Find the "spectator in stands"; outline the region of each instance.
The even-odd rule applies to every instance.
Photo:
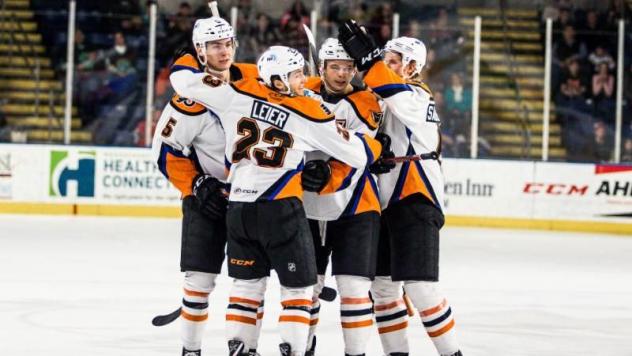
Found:
[[[589,114],[590,108],[586,101],[586,97],[588,85],[580,74],[580,67],[577,59],[570,59],[567,65],[568,69],[562,78],[562,83],[560,87],[560,91],[556,101],[559,119],[562,130],[562,139],[567,151],[567,157],[571,160],[582,160],[587,158],[586,154],[592,141],[593,133],[593,127],[592,118]]]
[[[114,16],[112,16],[113,23],[111,28],[119,31],[123,31],[126,33],[131,33],[137,31],[141,31],[142,21],[140,17],[141,11],[139,0],[118,0],[120,1],[107,2],[107,11]]]
[[[255,62],[258,57],[264,50],[273,45],[279,44],[281,41],[281,35],[277,27],[272,24],[270,19],[265,13],[260,13],[257,17],[255,26],[251,28],[249,35],[247,40],[250,48],[249,55],[242,52],[242,57],[240,60],[248,62]]]
[[[600,162],[606,162],[611,160],[612,150],[614,146],[613,142],[613,138],[606,125],[602,121],[598,121],[594,123],[594,135],[592,144],[593,156],[593,160]]]
[[[392,38],[392,33],[391,28],[393,20],[393,12],[392,7],[390,3],[385,2],[379,5],[375,10],[372,17],[367,25],[367,29],[373,36],[375,40],[380,46],[384,46],[388,40]]]
[[[597,44],[593,52],[589,54],[588,60],[593,66],[593,71],[598,73],[599,68],[602,63],[606,64],[609,70],[613,70],[615,67],[615,62],[611,55],[606,51],[603,44]]]
[[[468,88],[464,87],[463,79],[461,74],[455,72],[450,75],[450,83],[451,83],[445,91],[446,110],[452,115],[455,115],[464,118],[471,112],[472,99],[471,90]]]
[[[295,0],[292,4],[281,17],[280,22],[280,29],[284,36],[284,45],[297,49],[306,57],[307,52],[308,42],[302,26],[305,25],[310,26],[310,21],[309,12],[301,0]]]
[[[419,39],[422,38],[421,23],[416,20],[412,19],[409,23],[406,31],[404,35],[405,36]]]
[[[576,36],[575,29],[572,25],[566,25],[564,28],[563,37],[561,41],[557,44],[555,52],[555,59],[563,66],[568,60],[573,59],[583,59],[586,55],[586,49],[584,44],[577,40]]]
[[[594,105],[596,116],[605,118],[607,124],[612,125],[614,124],[614,118],[615,102],[613,97],[614,91],[614,76],[609,71],[608,65],[605,61],[598,65],[598,72],[592,76],[592,98]]]
[[[89,45],[86,41],[86,37],[80,29],[77,29],[75,33],[75,63],[76,67],[79,72],[90,71],[93,69],[98,59],[97,53],[92,46]],[[65,62],[64,65],[65,68]]]
[[[191,40],[191,32],[194,21],[193,12],[190,4],[186,2],[182,2],[179,7],[177,13],[168,17],[167,30],[168,36],[158,48],[160,52],[160,57],[165,61],[170,60],[174,55],[177,50],[188,44]]]
[[[437,91],[434,95],[440,97],[440,101],[445,101],[445,108],[442,112],[441,118],[446,126],[446,133],[451,134],[454,140],[453,145],[454,153],[456,157],[464,157],[469,154],[471,130],[471,104],[472,98],[470,88],[465,87],[462,74],[456,72],[450,74],[450,84],[444,91],[444,95]]]
[[[593,9],[588,11],[586,15],[586,22],[583,31],[582,39],[586,46],[587,52],[593,52],[598,45],[605,46],[604,39],[601,33],[603,30],[600,23],[597,11]]]
[[[568,26],[573,26],[572,16],[569,8],[559,8],[559,14],[556,20],[553,25],[553,42],[561,42],[564,37],[563,33]]]

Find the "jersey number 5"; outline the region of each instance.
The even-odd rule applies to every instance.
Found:
[[[252,154],[256,160],[257,165],[274,168],[283,166],[285,156],[288,148],[292,147],[293,143],[293,139],[290,134],[274,127],[270,127],[264,130],[261,138],[261,131],[256,121],[250,118],[243,117],[237,124],[237,131],[239,135],[244,136],[235,144],[231,162],[236,163],[243,159],[251,159],[250,149],[261,140],[266,143],[273,145],[265,149],[255,148]]]

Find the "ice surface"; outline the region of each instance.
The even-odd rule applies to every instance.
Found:
[[[0,356],[76,356],[180,355],[179,321],[158,329],[149,323],[155,314],[169,312],[180,305],[182,276],[179,270],[180,221],[172,219],[25,216],[0,215]],[[601,235],[491,229],[444,228],[442,237],[441,266],[442,287],[455,312],[460,342],[465,356],[526,355],[632,355],[632,238]],[[211,299],[210,316],[204,339],[204,355],[226,355],[223,315],[231,280],[223,275]],[[336,302],[322,304],[318,355],[344,355]],[[278,283],[274,277],[269,284],[263,330],[259,350],[263,356],[277,356]],[[435,355],[433,348],[417,318],[410,320],[411,355]],[[368,343],[367,355],[382,355],[376,333]],[[336,286],[330,277],[327,285]]]

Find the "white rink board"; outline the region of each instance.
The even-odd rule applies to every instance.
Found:
[[[489,160],[445,159],[443,165],[446,181],[446,215],[467,217],[533,219],[623,223],[632,225],[632,166]],[[114,148],[42,145],[20,145],[2,144],[0,148],[0,203],[7,202],[86,204],[178,207],[180,194],[161,174],[148,148]]]

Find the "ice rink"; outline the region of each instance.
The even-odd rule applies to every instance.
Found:
[[[161,328],[152,326],[150,321],[155,314],[169,312],[180,305],[182,276],[179,271],[180,222],[176,219],[14,216],[0,214],[0,356],[83,356],[180,355],[179,321]],[[463,351],[465,356],[573,355],[632,355],[632,238],[601,235],[449,227],[442,230],[441,273],[443,289],[453,307]],[[223,331],[225,308],[230,281],[224,275],[211,299],[210,316],[204,340],[204,355],[227,355]],[[344,355],[336,302],[322,304],[318,355]],[[263,330],[259,351],[264,356],[277,355],[278,282],[273,279],[269,284]],[[435,355],[417,316],[410,321],[411,355]],[[368,343],[367,355],[382,355],[377,334]],[[336,285],[330,277],[327,285]]]

